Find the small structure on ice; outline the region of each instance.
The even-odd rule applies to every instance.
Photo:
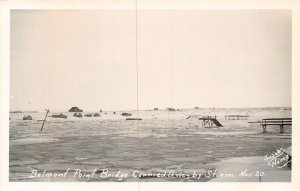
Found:
[[[80,118],[84,116],[80,113],[76,113],[72,116]]]
[[[94,113],[94,115],[92,116],[96,117],[100,117],[100,114],[98,113]]]
[[[82,110],[77,107],[73,107],[68,111],[71,112],[83,112],[83,110]]]
[[[143,120],[140,118],[126,118],[126,120]]]
[[[125,116],[131,116],[133,114],[127,113],[123,113],[120,115]]]
[[[172,108],[167,108],[168,111],[176,111],[176,109]]]
[[[87,114],[83,115],[86,117],[92,117],[92,114]]]
[[[32,117],[29,115],[25,115],[23,118],[23,120],[32,120]]]
[[[54,114],[48,117],[59,118],[65,118],[66,120],[67,116],[61,113],[62,114]]]

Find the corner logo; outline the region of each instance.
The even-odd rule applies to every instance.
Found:
[[[286,153],[283,148],[279,149],[275,149],[277,150],[273,153],[269,155],[265,155],[264,161],[265,160],[269,166],[273,167],[282,168],[288,165],[290,168],[291,166],[291,161],[292,163],[291,156]]]

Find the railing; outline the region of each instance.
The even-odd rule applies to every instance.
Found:
[[[266,119],[262,119],[261,121],[261,124],[263,128],[263,133],[266,133],[266,127],[269,126],[277,126],[277,124],[280,128],[280,133],[284,133],[284,126],[291,126],[292,124],[292,118],[270,118]]]

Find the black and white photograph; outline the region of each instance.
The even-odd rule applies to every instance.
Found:
[[[129,182],[158,182],[163,183],[178,182],[185,185],[189,182],[210,184],[220,182],[291,183],[294,166],[292,147],[294,125],[292,95],[293,9],[210,9],[142,8],[143,1],[132,1],[132,8],[126,9],[45,9],[9,9],[9,81],[8,88],[9,102],[7,119],[8,139],[8,183],[27,182],[108,182],[112,183]]]

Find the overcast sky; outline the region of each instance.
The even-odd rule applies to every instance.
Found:
[[[171,107],[179,108],[198,107],[254,107],[291,106],[291,12],[285,10],[143,10],[138,12],[139,104],[139,108],[144,109]],[[136,109],[136,92],[135,11],[131,10],[67,11],[31,11],[17,10],[11,12],[11,61],[10,102],[11,110],[41,110],[47,107],[51,110],[64,111],[73,106],[78,106],[85,110],[113,110]]]

